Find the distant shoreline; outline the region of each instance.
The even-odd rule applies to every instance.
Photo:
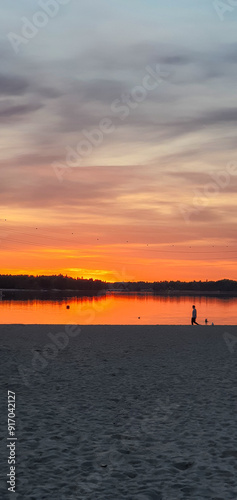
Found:
[[[109,290],[108,289],[97,291],[64,289],[66,290],[54,289],[49,290],[15,289],[3,289],[0,290],[0,298],[7,299],[18,296],[22,296],[31,298],[33,296],[39,298],[43,297],[45,299],[57,296],[61,298],[66,297],[98,297],[104,297],[108,295],[137,295],[141,296],[144,295],[169,297],[173,296],[186,297],[184,296],[201,297],[237,297],[237,292],[233,291],[218,291],[178,290],[156,291],[144,290],[138,291],[120,290],[113,289]]]

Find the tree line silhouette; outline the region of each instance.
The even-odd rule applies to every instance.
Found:
[[[237,281],[226,279],[215,281],[193,281],[189,282],[175,281],[166,281],[146,282],[142,281],[134,282],[122,282],[110,283],[99,280],[67,277],[61,274],[52,276],[14,275],[0,275],[0,289],[10,290],[31,290],[44,291],[62,290],[97,292],[105,291],[138,292],[169,293],[196,292],[205,294],[206,292],[221,293],[237,293]]]
[[[151,292],[159,294],[168,293],[179,293],[179,294],[187,292],[208,293],[237,293],[237,281],[222,279],[224,280],[212,281],[194,281],[189,282],[175,281],[166,281],[152,282],[154,283],[140,281],[138,282],[118,283],[114,283],[111,287],[115,289],[120,289],[121,291],[140,292]]]
[[[79,278],[75,279],[67,276],[65,276],[61,275],[45,276],[19,275],[0,275],[0,289],[4,289],[23,290],[48,290],[46,291],[55,290],[64,290],[87,291],[93,291],[97,292],[105,288],[105,284],[100,280],[87,279]]]

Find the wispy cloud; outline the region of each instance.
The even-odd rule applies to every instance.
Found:
[[[40,217],[47,212],[49,223],[59,218],[82,226],[85,238],[93,241],[97,226],[108,244],[127,239],[124,235],[130,233],[134,244],[148,241],[164,241],[185,242],[190,237],[225,241],[230,238],[236,204],[234,197],[237,187],[235,179],[194,216],[192,227],[187,228],[179,209],[180,204],[192,205],[194,188],[202,189],[210,179],[210,173],[220,171],[233,158],[236,142],[235,126],[237,119],[236,96],[236,43],[234,11],[220,23],[212,4],[202,0],[191,3],[186,0],[165,2],[150,1],[149,5],[134,0],[108,3],[104,0],[61,3],[56,15],[29,40],[18,54],[14,53],[8,37],[9,32],[21,33],[23,17],[32,21],[33,17],[42,7],[42,2],[25,0],[17,3],[10,0],[2,6],[0,52],[2,62],[0,74],[0,125],[3,144],[0,163],[0,203],[3,214],[15,214],[17,210],[27,219],[30,211]],[[64,163],[67,147],[75,147],[83,136],[83,131],[93,131],[104,117],[113,118],[116,127],[80,166],[67,172],[60,186],[52,167],[53,162]],[[156,67],[157,64],[168,76],[159,88],[147,93],[146,98],[122,120],[111,109],[111,104],[117,100],[123,107],[133,88],[141,85],[147,66]]]

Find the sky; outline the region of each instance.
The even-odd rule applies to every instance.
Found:
[[[9,0],[1,6],[0,29],[0,114],[1,136],[0,179],[0,274],[58,274],[111,281],[133,281],[237,279],[236,200],[237,178],[236,127],[237,118],[236,85],[237,40],[236,36],[237,2],[229,0],[165,0],[20,0]]]

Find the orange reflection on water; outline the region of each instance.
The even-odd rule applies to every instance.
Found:
[[[203,325],[206,317],[213,324],[237,324],[237,298],[198,297],[182,296],[177,297],[155,296],[148,294],[132,294],[128,295],[120,294],[109,294],[101,297],[75,297],[59,301],[45,300],[30,300],[26,301],[4,300],[0,301],[0,324],[7,324],[120,324],[128,325],[145,324],[190,324],[192,306],[195,302],[198,314],[198,322]]]

